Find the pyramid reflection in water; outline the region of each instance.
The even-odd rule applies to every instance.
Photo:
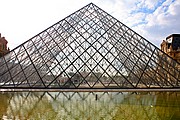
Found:
[[[1,88],[155,88],[172,88],[180,86],[180,73],[178,69],[179,64],[173,60],[151,43],[119,21],[92,3],[91,3],[58,22],[9,52],[6,56],[0,58],[0,84]]]
[[[0,97],[1,101],[0,106],[0,119],[15,119],[22,120],[33,119],[64,120],[102,120],[100,119],[107,120],[130,120],[128,119],[135,120],[166,120],[168,119],[179,120],[180,116],[179,112],[180,112],[180,92],[132,92],[134,93],[128,92],[6,92],[4,93],[0,93]]]

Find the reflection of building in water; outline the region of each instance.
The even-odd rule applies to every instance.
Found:
[[[11,92],[7,92],[3,94],[0,94],[0,98],[3,102],[0,102],[0,109],[2,112],[0,118],[3,119],[24,119],[22,120],[31,119],[45,119],[52,120],[60,119],[65,120],[63,119],[72,120],[101,120],[99,119],[108,120],[120,120],[124,119],[139,120],[154,119],[159,120],[170,119],[179,119],[180,105],[179,103],[180,93],[176,92],[132,92],[134,93],[128,92],[94,92]]]
[[[7,115],[7,111],[9,104],[9,102],[11,94],[9,92],[9,94],[1,92],[0,93],[0,101],[1,99],[0,108],[0,120],[3,120],[3,117],[6,113]]]
[[[156,111],[160,119],[161,120],[169,119],[174,120],[179,120],[180,118],[180,113],[179,115],[180,109],[180,103],[179,105],[180,98],[180,94],[177,92],[178,93],[174,92],[159,92],[157,96],[156,103],[156,107],[155,105]]]
[[[1,37],[1,32],[0,34],[0,57],[4,55],[9,52],[9,48],[7,48],[7,45],[8,41],[4,38],[6,37]]]
[[[163,40],[163,42],[161,44],[161,50],[163,51],[177,61],[180,62],[180,34],[173,34],[169,36],[165,39],[167,40]]]

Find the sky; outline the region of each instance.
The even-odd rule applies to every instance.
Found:
[[[129,27],[158,47],[160,47],[161,42],[168,36],[172,34],[180,34],[180,0],[0,0],[0,30],[1,36],[4,36],[8,41],[8,45],[11,50],[29,39],[42,31],[52,25],[74,12],[79,9],[92,2],[102,9],[110,14]]]

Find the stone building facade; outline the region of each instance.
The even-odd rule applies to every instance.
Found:
[[[8,41],[4,38],[6,37],[1,37],[1,32],[0,35],[0,57],[1,57],[7,53],[9,52],[9,48],[7,48],[7,45]]]
[[[175,60],[180,63],[180,34],[171,34],[173,35],[169,35],[166,39],[167,40],[163,40],[163,42],[161,44],[161,50],[163,51],[170,56]]]

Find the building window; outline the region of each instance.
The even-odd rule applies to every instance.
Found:
[[[2,45],[0,43],[0,50],[2,50]]]

